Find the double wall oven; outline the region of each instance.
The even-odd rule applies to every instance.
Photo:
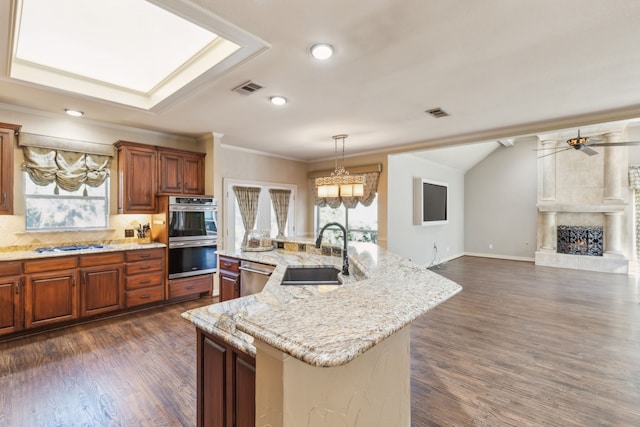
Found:
[[[169,219],[168,229],[169,253],[168,257],[169,263],[169,279],[173,279],[211,273],[215,272],[217,267],[217,203],[214,197],[192,197],[170,196],[168,205]]]

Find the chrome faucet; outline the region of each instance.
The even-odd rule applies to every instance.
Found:
[[[341,229],[343,236],[344,245],[343,250],[343,258],[342,275],[349,275],[349,267],[347,249],[347,232],[344,226],[336,222],[331,222],[324,225],[320,231],[317,239],[315,243],[315,248],[320,248],[321,246],[324,231],[331,226],[335,226]]]

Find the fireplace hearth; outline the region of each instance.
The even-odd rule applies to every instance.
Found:
[[[575,226],[559,225],[557,228],[557,252],[564,254],[596,256],[603,256],[603,227],[599,226]]]

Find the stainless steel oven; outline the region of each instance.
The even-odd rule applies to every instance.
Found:
[[[169,279],[179,278],[211,273],[215,272],[217,267],[217,203],[215,197],[191,197],[169,196],[169,224],[168,228],[169,246]]]

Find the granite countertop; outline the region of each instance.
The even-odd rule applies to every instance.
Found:
[[[333,266],[340,269],[343,260],[339,257],[277,250],[266,252],[218,251],[219,254],[277,266],[261,293],[189,310],[182,315],[186,320],[255,357],[253,340],[257,339],[313,366],[324,367],[339,366],[347,363],[410,323],[424,313],[463,289],[454,282],[372,244],[351,244],[349,248],[350,276],[341,276],[343,285],[280,285],[287,267]]]
[[[148,249],[167,247],[162,243],[153,242],[146,244],[131,243],[117,244],[106,244],[101,248],[93,248],[68,251],[48,252],[39,253],[34,250],[12,251],[0,251],[0,261],[15,261],[37,259],[43,258],[80,255],[98,253],[122,251]]]

